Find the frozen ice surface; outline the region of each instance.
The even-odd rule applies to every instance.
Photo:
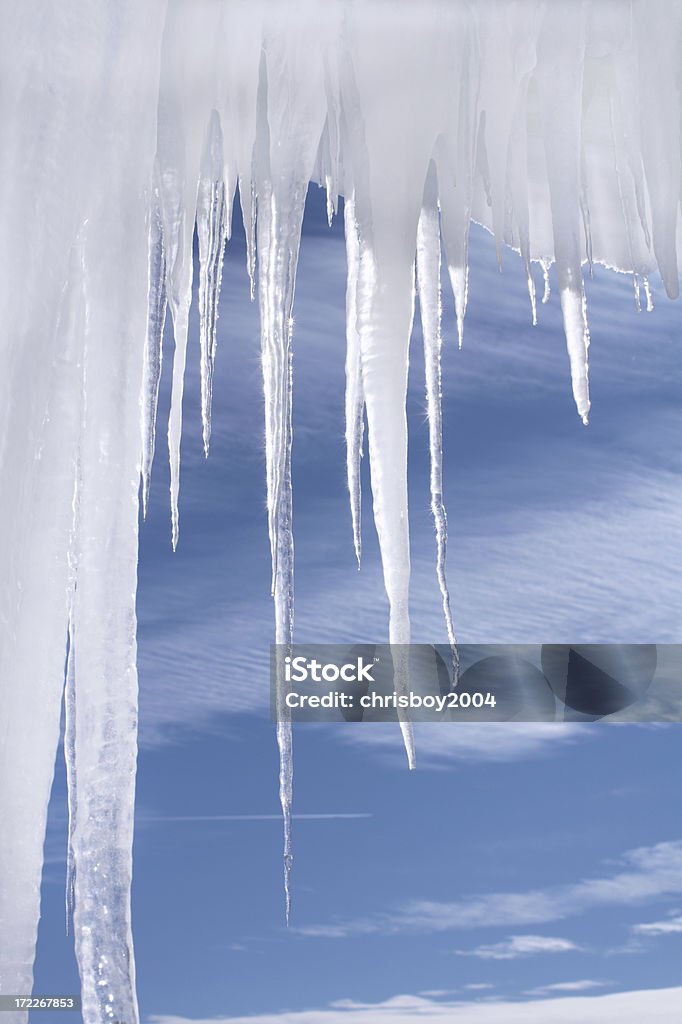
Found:
[[[441,243],[462,345],[468,288],[468,230],[472,218],[492,230],[501,266],[507,244],[520,250],[534,323],[538,314],[530,261],[540,261],[545,272],[555,262],[573,392],[580,417],[587,422],[589,330],[582,273],[596,261],[632,274],[636,302],[651,307],[648,277],[658,271],[670,298],[678,296],[681,3],[638,0],[493,0],[471,4],[456,0],[301,0],[285,4],[260,0],[72,0],[68,3],[5,4],[0,15],[1,119],[0,176],[0,537],[0,803],[4,836],[0,851],[0,985],[3,992],[30,992],[39,903],[43,839],[70,640],[66,695],[70,807],[69,891],[87,1022],[137,1018],[129,903],[136,736],[135,605],[139,490],[146,502],[154,452],[163,324],[169,307],[175,340],[169,424],[172,544],[178,544],[182,402],[193,272],[193,237],[198,234],[203,437],[208,452],[222,259],[237,196],[247,230],[247,271],[260,304],[269,522],[276,639],[285,645],[293,637],[293,583],[291,381],[294,288],[305,196],[311,179],[327,189],[330,219],[344,196],[348,258],[346,398],[347,471],[356,555],[361,556],[360,466],[366,417],[373,508],[390,608],[389,637],[398,644],[410,641],[406,399],[409,342],[417,299],[424,333],[437,569],[448,633],[454,647],[454,628],[445,577],[446,524],[440,431]],[[287,902],[291,864],[292,749],[290,724],[284,715],[279,727]],[[409,725],[402,723],[409,760],[415,762]]]

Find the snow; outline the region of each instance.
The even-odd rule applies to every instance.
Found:
[[[129,903],[136,734],[135,602],[140,478],[145,506],[154,454],[163,325],[169,307],[175,340],[168,438],[171,470],[171,540],[178,544],[183,385],[193,278],[193,236],[198,236],[203,438],[208,454],[221,266],[237,193],[248,232],[247,272],[261,309],[268,508],[277,642],[293,640],[292,407],[293,300],[305,196],[311,179],[327,189],[330,219],[343,196],[348,253],[346,403],[347,470],[356,555],[361,555],[360,465],[366,415],[374,520],[380,543],[393,643],[408,644],[410,567],[405,400],[409,341],[418,297],[425,344],[437,570],[450,642],[455,636],[445,576],[446,530],[440,428],[440,241],[463,343],[468,283],[467,248],[471,217],[492,230],[501,266],[507,244],[521,252],[534,323],[538,314],[530,261],[547,268],[555,261],[575,403],[584,423],[589,415],[588,323],[582,272],[596,261],[632,274],[636,302],[652,308],[648,278],[658,271],[670,298],[678,296],[680,164],[679,1],[654,6],[642,0],[444,2],[305,0],[285,5],[257,0],[72,1],[67,7],[40,0],[31,5],[5,5],[0,33],[2,147],[0,151],[0,306],[5,327],[0,346],[0,796],[5,839],[0,850],[0,985],[5,992],[30,992],[46,811],[58,738],[68,630],[67,719],[75,941],[83,982],[84,1020],[137,1019]],[[288,908],[291,855],[292,752],[290,722],[278,725]],[[402,725],[409,762],[415,757],[409,722]]]

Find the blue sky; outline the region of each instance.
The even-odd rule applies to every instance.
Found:
[[[417,730],[418,771],[408,773],[397,729],[379,725],[299,726],[295,736],[295,813],[295,850],[293,927],[284,929],[276,747],[268,710],[268,648],[272,632],[257,308],[249,304],[241,228],[236,227],[226,262],[219,332],[211,455],[204,461],[200,429],[197,343],[191,349],[185,400],[179,549],[171,554],[165,433],[172,342],[167,340],[161,416],[149,516],[141,531],[139,602],[140,736],[133,915],[142,1019],[161,1023],[253,1017],[254,1023],[393,1024],[420,1017],[467,1022],[677,1020],[682,1002],[678,971],[682,930],[682,832],[679,808],[679,727],[426,724]],[[654,284],[655,312],[636,314],[629,278],[597,270],[589,288],[593,410],[588,430],[575,414],[556,294],[532,329],[521,265],[512,252],[499,276],[492,240],[478,228],[472,235],[470,304],[464,346],[459,353],[447,289],[444,332],[445,474],[450,527],[449,576],[459,637],[465,642],[680,642],[681,466],[679,310]],[[362,573],[355,567],[345,482],[343,404],[345,255],[340,224],[326,228],[323,197],[313,188],[306,217],[296,300],[294,388],[294,479],[297,639],[319,642],[385,639],[387,613],[365,479]],[[418,328],[413,339],[409,401],[414,640],[444,641],[430,517],[423,369]],[[77,991],[72,945],[63,928],[64,791],[59,765],[49,829],[35,991]]]

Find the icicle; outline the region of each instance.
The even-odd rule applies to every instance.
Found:
[[[588,369],[587,354],[590,342],[585,297],[582,287],[577,285],[573,276],[568,272],[563,272],[558,266],[557,271],[559,278],[560,298],[571,368],[573,392],[577,408],[584,425],[588,424],[590,404],[588,385]]]
[[[67,855],[65,899],[66,931],[68,936],[70,921],[74,912],[75,878],[74,838],[77,807],[78,807],[75,750],[75,719],[76,713],[75,688],[74,649],[73,627],[70,623],[69,630],[67,663],[64,696],[64,717],[65,721],[64,748],[67,782],[68,822]]]
[[[651,214],[653,249],[668,298],[677,298],[679,294],[679,278],[676,240],[681,179],[680,158],[680,129],[681,107],[679,90],[676,86],[679,63],[678,39],[682,26],[682,11],[673,4],[663,17],[653,17],[645,4],[632,5],[633,31],[637,39],[639,62],[637,98],[639,104],[638,117],[641,140],[641,158],[646,176]]]
[[[143,516],[147,514],[151,472],[154,457],[159,387],[162,367],[163,337],[167,305],[166,284],[167,269],[166,264],[158,181],[155,181],[151,208],[149,230],[149,253],[148,320],[144,355],[143,382],[141,402],[142,458],[141,470],[142,480]]]
[[[494,7],[490,8],[492,33],[488,59],[484,59],[484,81],[488,81],[487,96],[481,100],[490,106],[489,134],[497,138],[494,144],[497,151],[494,196],[493,224],[496,237],[514,244],[513,229],[515,223],[518,233],[518,243],[525,272],[533,326],[537,326],[537,298],[531,263],[528,168],[528,92],[530,79],[537,63],[537,22],[518,6],[510,10],[508,19],[500,19]],[[508,204],[508,216],[504,216]]]
[[[581,250],[577,223],[580,203],[580,173],[582,89],[582,74],[584,54],[584,9],[573,11],[560,5],[547,9],[540,42],[541,58],[538,63],[537,74],[539,88],[543,89],[543,122],[546,160],[549,185],[557,278],[571,370],[573,396],[583,423],[587,425],[590,406],[588,379],[588,362],[589,332],[581,266]],[[560,58],[567,53],[571,55],[571,62]]]
[[[277,723],[277,741],[280,761],[279,774],[279,798],[282,811],[284,840],[283,856],[285,912],[285,924],[289,925],[291,916],[292,900],[291,880],[293,864],[292,815],[293,799],[293,750],[291,721],[282,716]],[[277,714],[284,714],[280,709]]]
[[[68,590],[69,596],[67,642],[68,646],[64,688],[64,732],[63,747],[66,772],[68,821],[65,896],[66,935],[68,935],[75,908],[75,846],[74,842],[78,804],[76,750],[76,702],[74,608],[78,574],[79,531],[80,523],[80,492],[82,487],[80,443],[79,443],[75,464],[72,506],[72,518],[67,557],[69,569]],[[83,359],[79,410],[81,436],[85,425],[87,384],[85,370],[86,363]]]
[[[204,452],[208,458],[211,429],[211,411],[213,374],[217,340],[218,308],[222,275],[224,250],[231,214],[231,189],[228,197],[228,188],[223,178],[223,141],[219,117],[215,109],[210,115],[198,192],[197,207],[197,231],[199,251],[199,296],[201,375],[201,403]]]
[[[526,268],[527,276],[527,286],[531,305],[532,321],[532,326],[537,326],[537,306],[535,285],[530,268],[530,263],[529,261]],[[524,256],[524,263],[525,261],[525,254]]]
[[[437,575],[449,642],[453,653],[454,682],[457,683],[459,672],[459,659],[446,576],[447,516],[443,497],[442,456],[441,322],[440,253],[440,237],[435,168],[431,163],[425,189],[424,203],[418,224],[416,271],[424,349],[429,430],[431,506],[436,530],[437,560]]]
[[[254,301],[256,292],[256,207],[255,186],[250,180],[239,177],[239,194],[246,239],[246,264],[249,281],[251,301]]]
[[[320,186],[325,188],[326,194],[326,210],[328,227],[332,226],[334,216],[337,212],[338,200],[338,169],[335,165],[337,154],[333,157],[331,151],[332,142],[330,138],[329,116],[320,143],[320,151],[318,155],[318,163],[314,174],[314,178]]]
[[[196,211],[198,176],[184,167],[185,155],[172,150],[167,157],[168,163],[161,166],[161,192],[163,215],[163,232],[166,249],[167,271],[167,294],[173,322],[174,344],[170,409],[167,430],[170,470],[170,495],[173,551],[177,546],[179,535],[179,520],[180,448],[182,429],[182,411],[189,314],[191,301],[193,274],[192,244]]]
[[[265,400],[268,515],[272,562],[272,593],[275,604],[275,643],[289,646],[293,641],[293,571],[292,494],[291,489],[292,313],[295,277],[304,201],[300,197],[295,210],[281,209],[269,181],[260,187],[257,219],[262,360]],[[277,661],[277,737],[280,753],[280,797],[284,819],[284,869],[286,917],[290,915],[291,826],[293,762],[290,714],[284,701],[286,694],[281,659]]]
[[[540,261],[543,273],[543,290],[542,303],[545,304],[549,301],[551,294],[551,289],[549,273],[551,266],[551,260],[543,258]]]
[[[528,159],[526,133],[526,104],[527,82],[524,82],[520,92],[509,148],[509,185],[513,212],[518,230],[520,251],[526,276],[527,286],[531,307],[532,325],[537,326],[537,300],[535,284],[532,273],[529,225],[529,207],[527,173]]]
[[[454,59],[461,68],[456,116],[457,128],[437,138],[434,156],[437,168],[441,217],[441,228],[451,286],[454,295],[459,349],[463,346],[464,323],[468,300],[468,243],[473,197],[474,169],[476,165],[476,148],[478,121],[478,71],[475,58],[476,42],[473,31],[465,28],[458,42],[458,51]]]
[[[585,183],[581,186],[580,201],[580,207],[583,225],[585,244],[585,250],[589,271],[590,279],[593,275],[593,255],[592,236],[590,215],[589,202]]]
[[[346,423],[347,478],[349,492],[355,553],[359,570],[361,566],[361,465],[364,431],[364,397],[363,393],[360,342],[357,327],[357,296],[359,265],[359,241],[353,196],[345,199],[344,212],[348,276],[346,294],[346,334],[347,340],[345,409]]]
[[[414,269],[417,228],[426,171],[437,138],[438,107],[421,119],[417,151],[405,147],[401,102],[394,104],[389,111],[376,103],[371,54],[383,47],[391,76],[383,88],[399,90],[410,80],[417,54],[446,59],[447,53],[435,54],[439,39],[432,26],[425,28],[418,15],[404,7],[387,28],[365,14],[361,30],[367,32],[360,58],[347,59],[341,76],[346,174],[354,187],[359,243],[357,302],[357,328],[360,341],[362,384],[367,416],[369,457],[374,517],[381,554],[385,590],[389,601],[389,640],[392,645],[395,691],[407,689],[409,678],[407,647],[410,642],[409,595],[410,563],[407,488],[407,428],[405,411],[409,341],[413,323],[415,294]],[[399,719],[410,769],[415,767],[415,751],[411,721]]]
[[[627,244],[628,257],[632,271],[632,277],[636,312],[641,312],[640,282],[642,261],[636,254],[639,248],[635,236],[635,228],[636,218],[631,206],[637,202],[627,188],[623,168],[624,159],[623,153],[627,145],[627,132],[623,129],[622,119],[619,115],[616,98],[612,92],[609,97],[609,108],[611,135],[613,145],[614,167]]]
[[[333,216],[338,213],[338,205],[340,181],[340,128],[339,87],[336,68],[330,68],[330,62],[325,61],[325,85],[328,111],[327,118],[327,131],[329,158],[329,170],[326,180],[328,222],[331,227]]]
[[[173,541],[177,543],[183,378],[192,287],[194,226],[199,233],[203,428],[208,449],[220,264],[235,180],[239,181],[252,298],[257,260],[262,317],[269,516],[277,640],[290,644],[293,624],[293,543],[291,529],[291,306],[304,198],[317,151],[331,219],[340,192],[349,197],[348,473],[356,552],[360,556],[360,456],[365,402],[372,490],[393,644],[409,643],[409,549],[405,393],[414,297],[414,247],[425,334],[434,509],[439,568],[445,563],[445,523],[440,472],[437,297],[434,293],[437,221],[433,196],[419,220],[428,161],[436,160],[442,235],[461,345],[468,294],[468,232],[472,218],[494,229],[497,247],[519,241],[535,323],[538,308],[531,262],[541,260],[547,302],[550,264],[556,267],[576,404],[585,421],[588,414],[588,330],[582,272],[583,257],[631,272],[637,305],[653,309],[649,278],[658,266],[668,295],[677,296],[680,188],[679,4],[513,1],[392,6],[391,18],[378,17],[375,3],[307,0],[294,4],[119,0],[115,5],[72,0],[66,19],[43,2],[38,19],[25,4],[5,4],[0,165],[0,313],[6,336],[0,347],[0,717],[0,810],[4,830],[0,853],[0,971],[2,991],[30,992],[38,918],[43,836],[64,697],[70,816],[67,895],[73,918],[86,1024],[113,1017],[137,1024],[129,901],[137,707],[134,606],[140,468],[144,511],[149,499],[166,303],[171,307],[175,339],[169,436]],[[278,730],[287,914],[290,908],[292,763],[290,721],[283,710]],[[73,548],[73,474],[79,478],[77,552]],[[415,756],[409,723],[401,723],[411,766]],[[404,685],[406,665],[396,652],[395,685]],[[268,89],[258,106],[260,71],[267,65]],[[617,168],[609,157],[609,103]],[[210,118],[208,154],[201,169],[204,134]],[[70,650],[63,680],[66,629]]]
[[[256,221],[262,364],[265,401],[265,428],[268,519],[273,572],[272,587],[275,609],[275,641],[279,648],[276,677],[277,739],[280,757],[279,792],[284,824],[284,867],[285,913],[288,924],[291,908],[293,765],[291,718],[285,700],[287,685],[284,677],[282,652],[293,640],[294,548],[292,526],[291,452],[292,440],[292,349],[293,305],[300,238],[308,182],[312,172],[325,118],[322,82],[322,56],[317,48],[312,65],[305,57],[306,45],[283,11],[277,10],[265,42],[260,65],[257,138],[253,157],[258,207]],[[296,100],[303,103],[307,117],[301,119]]]
[[[393,647],[394,682],[397,693],[406,691],[408,684],[407,644],[411,641],[408,602],[410,569],[406,474],[407,440],[405,414],[408,345],[414,312],[414,262],[405,268],[388,257],[389,245],[379,260],[365,239],[364,226],[360,229],[357,319],[360,342],[362,386],[367,410],[370,465],[375,523],[381,551],[385,587],[389,600],[389,639]],[[400,724],[410,769],[416,764],[412,725],[408,719],[400,719]]]
[[[486,145],[486,133],[485,129],[486,121],[486,111],[482,110],[480,115],[476,150],[477,168],[480,175],[485,195],[486,205],[492,209],[493,201],[491,187],[489,164]],[[500,240],[498,236],[496,244],[498,263],[501,261]]]
[[[70,725],[66,756],[72,763],[70,783],[77,779],[75,818],[71,817],[70,856],[74,893],[74,931],[82,988],[84,1021],[93,1024],[110,1018],[138,1022],[130,910],[137,711],[135,594],[137,567],[137,498],[140,446],[137,396],[141,385],[142,353],[138,331],[144,328],[144,309],[135,280],[144,261],[144,236],[122,231],[117,239],[110,219],[98,227],[111,246],[111,263],[88,278],[88,294],[92,297],[86,363],[87,399],[81,441],[81,481],[78,504],[77,586],[74,592],[69,671],[75,691],[75,716]],[[122,303],[123,293],[134,296],[133,311],[122,332],[107,316],[115,265],[120,279],[114,285],[114,300]]]
[[[463,237],[461,247],[464,254],[461,264],[450,266],[450,279],[455,301],[456,318],[458,337],[458,346],[461,351],[463,346],[464,322],[468,301],[468,278],[469,272],[467,251],[469,242]]]
[[[646,311],[651,313],[654,309],[654,305],[650,285],[648,278],[645,275],[642,280],[646,298]]]
[[[160,172],[163,230],[167,264],[167,291],[174,332],[174,347],[170,409],[167,432],[170,468],[170,495],[173,550],[178,546],[179,530],[180,449],[182,430],[182,413],[189,316],[192,294],[193,270],[193,244],[202,153],[207,137],[209,149],[208,161],[211,165],[211,132],[207,133],[216,105],[214,94],[217,84],[214,68],[220,48],[218,44],[222,30],[223,5],[210,3],[170,3],[168,7],[164,29],[158,105],[158,139],[157,156]]]
[[[636,203],[639,221],[644,236],[647,249],[651,249],[651,240],[649,226],[645,210],[644,189],[641,172],[641,167],[637,167],[637,172],[633,171],[633,175],[635,187]]]
[[[172,549],[176,550],[179,538],[179,496],[180,474],[180,447],[182,431],[182,405],[183,399],[189,312],[192,273],[190,259],[185,276],[185,299],[179,303],[172,303],[175,345],[173,361],[171,404],[167,431],[170,465],[170,488],[172,535]]]
[[[293,557],[291,470],[291,403],[292,397],[291,332],[294,285],[302,211],[302,204],[292,219],[279,215],[278,203],[268,184],[260,196],[257,222],[262,355],[266,420],[266,457],[269,525],[273,572],[272,591],[275,603],[275,643],[289,646],[293,641]],[[284,821],[284,878],[286,919],[288,924],[291,906],[290,880],[292,863],[291,821],[293,772],[292,741],[290,714],[284,701],[286,694],[281,659],[277,661],[277,738],[280,754],[280,797]]]

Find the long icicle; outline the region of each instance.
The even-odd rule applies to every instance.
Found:
[[[178,289],[172,288],[171,307],[173,318],[175,345],[173,363],[171,401],[167,432],[170,466],[170,489],[173,551],[177,548],[179,536],[180,449],[182,430],[182,409],[188,333],[188,326],[193,274],[190,240],[189,245],[189,254],[185,254],[184,265],[180,266],[179,275],[182,279]],[[185,230],[190,231],[187,220]],[[192,214],[192,225],[195,218]]]
[[[149,223],[148,318],[144,355],[141,418],[142,442],[142,461],[141,465],[143,516],[147,515],[151,473],[155,450],[156,424],[163,351],[163,338],[167,306],[166,277],[167,271],[157,166],[153,188]]]
[[[398,693],[408,691],[408,647],[410,640],[409,602],[410,558],[406,476],[407,454],[407,434],[405,408],[409,343],[414,313],[414,261],[394,267],[378,259],[361,232],[358,283],[358,328],[362,358],[363,387],[367,406],[369,453],[374,515],[381,553],[385,588],[389,601],[389,640],[392,645],[395,687]],[[412,724],[408,716],[400,717],[400,726],[410,769],[416,766],[416,758]]]
[[[217,340],[218,309],[223,267],[224,251],[231,218],[231,195],[223,176],[224,169],[222,132],[218,115],[214,109],[210,117],[198,191],[197,208],[197,232],[199,252],[199,325],[201,385],[201,405],[204,454],[208,457],[211,432],[211,416],[213,377]]]
[[[273,569],[272,590],[275,606],[275,642],[277,646],[276,678],[277,682],[277,739],[280,756],[279,791],[284,827],[284,866],[285,912],[288,924],[291,908],[292,831],[293,769],[292,732],[290,712],[285,703],[284,662],[285,651],[293,642],[293,588],[294,550],[292,526],[291,450],[292,442],[292,313],[296,270],[305,191],[292,210],[282,211],[270,181],[260,189],[257,222],[262,361],[265,401],[268,514]]]
[[[426,181],[424,200],[418,224],[416,271],[423,339],[429,431],[431,507],[436,531],[437,574],[449,643],[452,651],[455,685],[459,675],[459,657],[446,576],[447,517],[443,494],[442,452],[441,319],[442,311],[440,273],[441,269],[440,235],[435,168],[432,162]]]
[[[74,909],[75,877],[74,837],[78,802],[77,797],[76,756],[76,703],[75,680],[75,655],[73,622],[69,621],[68,648],[64,695],[64,754],[66,769],[67,789],[68,827],[65,904],[67,936]]]
[[[361,463],[364,435],[364,399],[360,345],[357,324],[357,294],[360,252],[354,198],[350,195],[344,202],[344,215],[347,261],[346,316],[346,336],[347,342],[345,412],[346,422],[347,478],[349,492],[355,553],[359,570],[361,565]]]

